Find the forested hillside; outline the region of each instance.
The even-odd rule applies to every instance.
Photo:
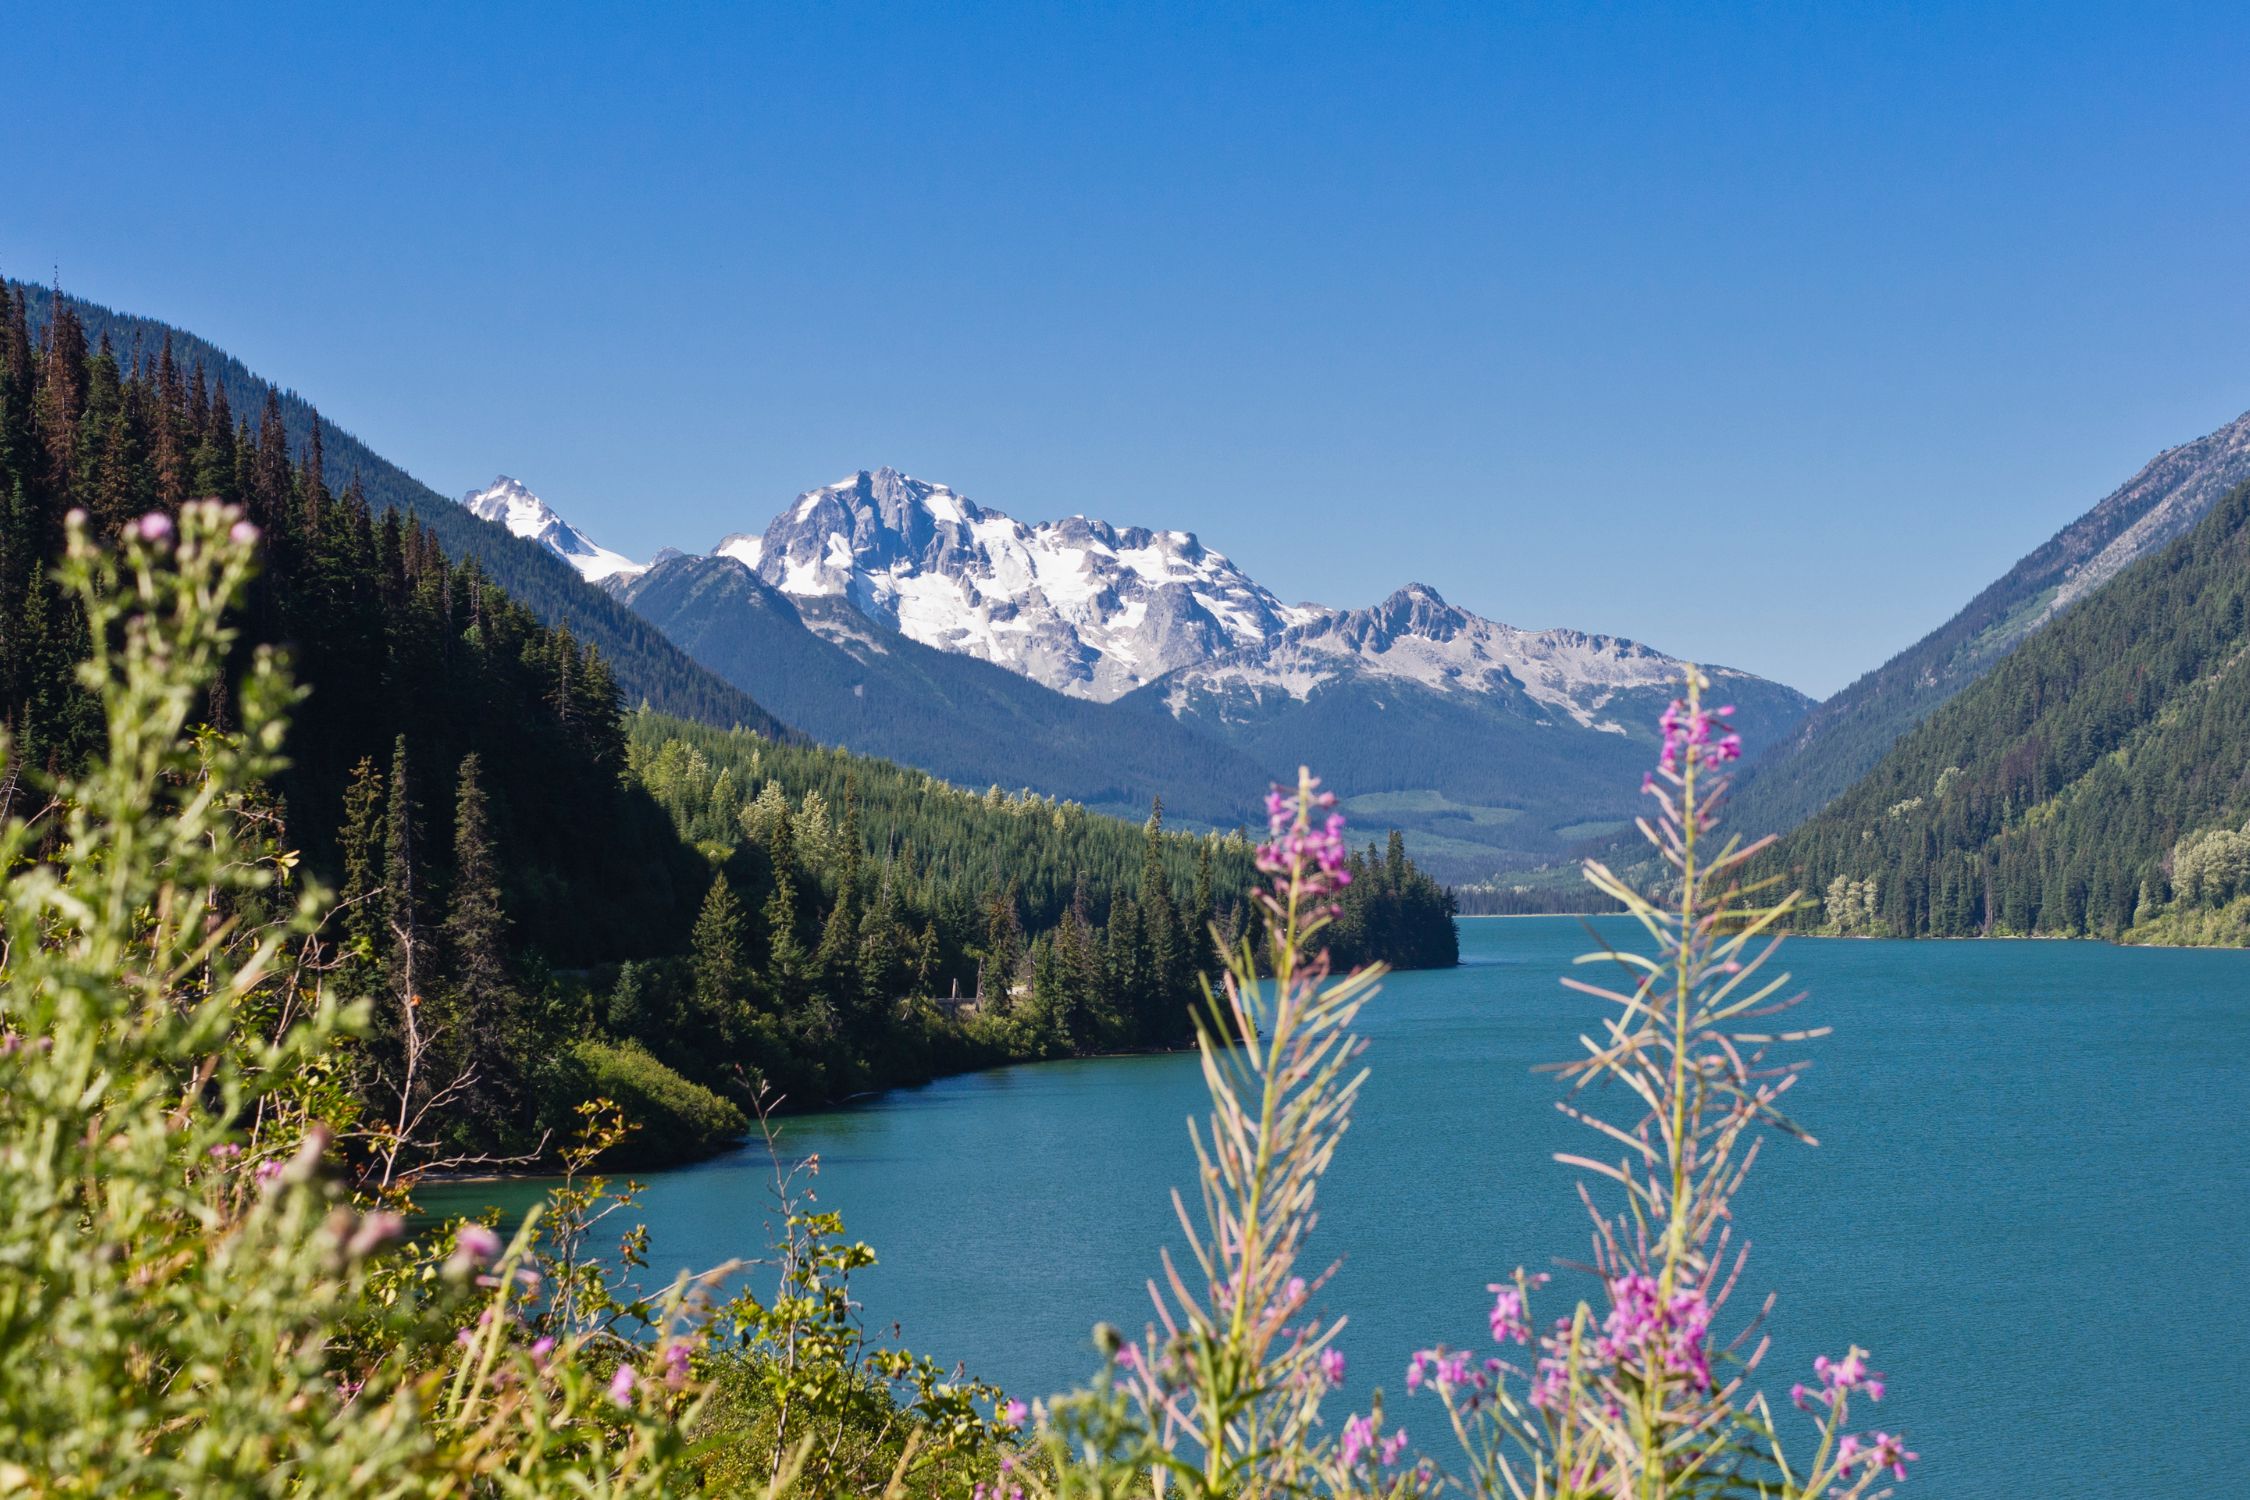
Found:
[[[780,732],[780,725],[745,693],[705,670],[634,612],[583,580],[546,549],[479,518],[420,482],[325,417],[295,391],[277,390],[225,351],[184,329],[64,296],[88,345],[108,344],[122,366],[162,360],[166,350],[183,389],[195,386],[199,370],[209,408],[260,421],[270,401],[290,456],[300,462],[313,452],[316,433],[328,482],[339,489],[353,483],[374,510],[410,512],[455,561],[475,560],[491,579],[547,625],[561,627],[601,651],[629,704],[641,703],[704,722]],[[20,297],[32,344],[41,344],[57,298],[50,289],[27,283],[0,281],[0,293]]]
[[[1905,935],[2046,934],[2250,940],[2250,841],[2242,830],[2250,811],[2250,485],[2220,499],[2184,537],[2132,566],[2034,636],[1898,743],[1865,778],[1780,845],[1774,859],[1824,900],[1816,919],[1835,930]]]
[[[1781,743],[1754,758],[1732,809],[1739,826],[1758,833],[1786,831],[1809,818],[1875,766],[1893,744],[1947,700],[1974,683],[2023,641],[2067,609],[2078,607],[2133,561],[2177,538],[2226,493],[2250,477],[2250,413],[2216,431],[2161,453],[2122,486],[2025,557],[1938,629],[1811,710]]]
[[[632,768],[687,836],[720,860],[688,964],[639,966],[621,977],[610,1020],[692,1075],[707,1065],[697,1039],[760,1037],[773,1074],[821,1095],[849,1092],[908,1060],[846,1045],[898,996],[908,996],[907,1017],[935,1018],[942,1002],[974,1001],[970,1037],[996,1055],[1040,1056],[1186,1044],[1202,977],[1214,968],[1209,929],[1243,930],[1243,894],[1257,878],[1245,837],[1165,832],[1159,807],[1141,829],[1047,797],[958,790],[919,771],[832,750],[773,742],[642,713],[630,722]],[[1331,941],[1338,961],[1437,967],[1456,961],[1450,896],[1412,866],[1394,834],[1388,854],[1362,854]]]
[[[54,572],[70,524],[112,542],[127,530],[161,546],[190,496],[237,505],[256,529],[263,570],[243,610],[243,643],[283,646],[305,693],[260,817],[260,837],[341,897],[313,964],[339,992],[372,1000],[372,1029],[354,1053],[351,1125],[372,1171],[405,1158],[529,1151],[589,1096],[616,1098],[641,1122],[648,1156],[688,1155],[728,1139],[761,1086],[808,1104],[956,1068],[1081,1050],[1179,1045],[1210,953],[1207,932],[1251,882],[1242,838],[1182,839],[1042,800],[970,795],[916,773],[783,739],[620,710],[617,683],[601,651],[535,619],[472,560],[454,562],[416,512],[377,509],[357,483],[332,488],[318,430],[296,463],[276,398],[251,421],[162,345],[132,361],[87,335],[67,305],[35,341],[19,297],[0,308],[0,717],[12,744],[0,795],[33,808],[24,779],[84,762],[102,729],[75,667],[90,649],[85,613]],[[1450,962],[1450,901],[1394,851],[1368,866],[1339,937],[1360,957]],[[223,690],[201,712],[221,732],[235,720]],[[976,1000],[971,1014],[935,1002],[958,994]]]

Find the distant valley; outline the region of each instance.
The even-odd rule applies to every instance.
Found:
[[[1413,583],[1361,610],[1284,599],[1195,536],[1080,516],[1026,523],[944,486],[878,467],[808,491],[696,554],[670,549],[642,561],[602,545],[517,481],[502,479],[456,503],[426,487],[291,392],[276,392],[217,346],[161,322],[77,302],[88,336],[139,359],[167,340],[244,413],[269,404],[292,454],[321,442],[330,469],[378,509],[411,512],[455,558],[473,562],[541,619],[602,652],[628,705],[883,755],[965,786],[1031,790],[1136,818],[1158,797],[1184,823],[1226,829],[1250,819],[1261,783],[1308,760],[1350,795],[1355,822],[1372,833],[1398,826],[1434,874],[1504,892],[1520,881],[1567,883],[1577,855],[1628,833],[1656,716],[1683,664],[1653,647],[1588,631],[1523,629],[1482,618]],[[1751,755],[1734,803],[1737,827],[1796,829],[1868,776],[1932,713],[2191,531],[2250,471],[2250,415],[2159,455],[1969,602],[1954,619],[1822,704],[1746,672],[1715,668],[1720,694],[1737,702]],[[2104,882],[2139,881],[2171,824],[2150,822],[2101,862]],[[2249,808],[2223,790],[2178,831],[2232,827]],[[46,288],[18,285],[36,325],[52,305]],[[1826,853],[1816,863],[1867,879],[1854,863]],[[2170,856],[2147,879],[2165,890]]]
[[[909,761],[955,780],[987,780],[1127,807],[1162,783],[1174,812],[1223,824],[1246,816],[1244,790],[1309,761],[1349,794],[1360,822],[1407,831],[1417,856],[1445,879],[1472,880],[1546,860],[1627,825],[1636,808],[1639,770],[1653,757],[1653,720],[1679,684],[1685,663],[1631,640],[1572,630],[1526,630],[1480,618],[1416,584],[1359,611],[1283,600],[1190,533],[1123,526],[1081,515],[1029,525],[938,484],[879,468],[801,494],[760,530],[725,535],[703,556],[672,551],[644,565],[607,550],[507,476],[463,499],[468,509],[541,544],[631,605],[698,661],[817,739]],[[1785,735],[1813,704],[1805,695],[1740,670],[1712,668],[1755,746]]]

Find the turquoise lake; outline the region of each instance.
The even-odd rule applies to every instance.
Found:
[[[1836,1028],[1790,1102],[1820,1146],[1770,1140],[1736,1212],[1752,1260],[1730,1310],[1743,1315],[1778,1290],[1761,1384],[1782,1403],[1815,1354],[1864,1344],[1892,1385],[1872,1424],[1903,1429],[1923,1457],[1907,1494],[1980,1499],[2250,1493],[2250,1424],[2238,1399],[2250,1375],[2250,952],[2138,950],[2066,942],[1909,943],[1795,940],[1781,958],[1810,996],[1799,1017]],[[963,1077],[784,1122],[785,1151],[820,1156],[818,1194],[882,1259],[855,1283],[870,1324],[1027,1398],[1073,1385],[1095,1366],[1087,1332],[1096,1318],[1140,1327],[1159,1245],[1178,1241],[1167,1191],[1192,1181],[1184,1119],[1201,1108],[1200,1070],[1186,1055],[1048,1063]],[[1555,981],[1590,940],[1577,918],[1464,920],[1460,969],[1395,976],[1362,1016],[1372,1077],[1324,1192],[1315,1256],[1343,1261],[1324,1303],[1346,1316],[1352,1406],[1380,1383],[1409,1430],[1445,1462],[1438,1411],[1427,1397],[1398,1400],[1407,1352],[1424,1344],[1482,1344],[1488,1281],[1586,1255],[1585,1220],[1556,1149],[1587,1151],[1594,1138],[1555,1113],[1556,1083],[1533,1065],[1566,1057],[1599,1008]],[[762,1148],[652,1177],[644,1204],[659,1269],[707,1265],[764,1245],[771,1170]],[[529,1191],[512,1183],[425,1195],[445,1210]],[[1630,923],[1596,924],[1629,943]]]

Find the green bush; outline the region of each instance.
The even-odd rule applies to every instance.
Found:
[[[704,1156],[744,1136],[749,1125],[741,1110],[720,1095],[678,1074],[635,1041],[611,1042],[590,1038],[575,1043],[571,1050],[570,1083],[580,1098],[603,1098],[615,1102],[638,1127],[632,1136],[605,1155],[605,1163],[617,1166],[656,1166]]]

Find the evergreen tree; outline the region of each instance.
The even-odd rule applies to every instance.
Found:
[[[723,872],[715,874],[691,934],[691,963],[697,1008],[708,1016],[728,1013],[737,1004],[743,981],[745,923],[743,910]]]
[[[473,752],[463,758],[458,774],[452,886],[444,929],[453,994],[452,1012],[465,1033],[465,1054],[474,1072],[473,1099],[476,1110],[495,1131],[520,1110],[524,1059],[515,997],[507,972],[505,918],[479,757]]]
[[[423,977],[424,957],[420,951],[423,930],[418,815],[409,774],[407,740],[402,734],[395,739],[388,782],[388,802],[383,853],[384,982],[390,996],[401,1003],[420,1004],[417,988]]]
[[[382,878],[385,837],[385,803],[383,778],[372,757],[362,757],[354,769],[344,798],[344,822],[340,837],[342,880],[339,890],[343,935],[341,980],[345,994],[356,996],[369,994],[377,985],[388,946]]]

